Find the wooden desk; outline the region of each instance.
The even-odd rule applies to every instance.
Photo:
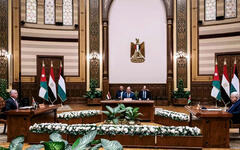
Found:
[[[154,120],[154,110],[155,108],[154,101],[150,100],[133,100],[129,101],[125,100],[103,100],[105,101],[101,101],[102,110],[106,110],[106,109],[107,104],[108,106],[115,107],[119,104],[124,104],[127,108],[128,106],[135,107],[139,107],[139,112],[140,112],[145,116],[140,116],[140,120],[141,119],[144,121],[149,121],[153,122]],[[106,117],[103,113],[102,115],[102,120],[103,122],[106,118]]]
[[[39,108],[35,110],[29,110],[31,109],[23,110],[14,110],[8,111],[6,112],[7,116],[7,141],[9,142],[18,136],[23,135],[25,138],[25,142],[27,142],[28,141],[29,127],[35,123],[54,122],[56,122],[56,112],[58,107],[57,105],[49,106],[47,105],[43,108]]]
[[[229,113],[224,111],[214,111],[200,110],[195,106],[185,106],[185,107],[190,114],[190,123],[191,125],[192,115],[193,115],[199,118],[200,120],[200,124],[201,132],[203,136],[203,147],[210,148],[228,148],[229,146],[229,123],[232,116],[233,115]]]

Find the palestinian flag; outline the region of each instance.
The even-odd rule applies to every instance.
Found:
[[[108,92],[106,96],[107,100],[110,100],[111,99],[111,95],[109,91]]]
[[[48,90],[49,94],[49,98],[51,101],[52,102],[56,100],[57,99],[56,86],[54,75],[53,66],[52,62],[51,61],[51,66],[49,80],[48,87],[49,85]]]
[[[217,100],[221,100],[221,96],[220,89],[221,89],[219,76],[218,71],[217,62],[215,65],[215,69],[212,83],[213,89],[212,87],[211,96],[213,97]]]
[[[235,92],[239,93],[239,81],[237,68],[236,64],[236,60],[235,58],[234,65],[234,66],[232,78],[230,92],[233,93],[231,92]]]
[[[222,80],[221,85],[221,97],[224,101],[226,103],[230,102],[230,87],[229,78],[227,74],[227,66],[226,61],[224,61],[223,72]]]
[[[48,100],[48,89],[46,77],[45,70],[45,65],[43,61],[42,64],[42,69],[40,83],[39,97],[40,97],[46,100],[47,102]]]
[[[59,74],[58,87],[58,95],[62,102],[66,101],[67,97],[66,96],[66,88],[65,81],[63,77],[62,67],[62,63],[60,61],[60,70]]]
[[[189,95],[188,100],[188,104],[192,103],[191,102],[191,95]]]

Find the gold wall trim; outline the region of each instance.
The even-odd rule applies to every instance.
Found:
[[[192,45],[192,81],[212,81],[212,76],[199,76],[198,73],[199,66],[198,65],[199,60],[198,62],[199,49],[198,42],[199,42],[198,35],[199,34],[198,31],[198,2],[196,0],[192,0],[192,5],[191,9],[192,13]]]
[[[12,0],[8,0],[8,52],[10,55],[10,57],[8,59],[8,89],[12,89],[13,75],[13,64],[12,66],[13,60],[12,62],[13,58],[12,60],[13,54],[12,56],[13,51],[12,50]]]
[[[190,59],[191,53],[191,1],[189,0],[187,0],[187,19],[187,58],[188,56],[187,63],[187,88],[186,88],[183,90],[190,91],[191,87],[191,57]],[[173,30],[174,28],[173,33],[173,66],[174,74],[173,72],[174,89],[175,90],[177,90],[177,64],[176,60],[177,46],[177,32],[176,28],[177,24],[176,20],[177,14],[177,0],[174,0],[174,8]]]

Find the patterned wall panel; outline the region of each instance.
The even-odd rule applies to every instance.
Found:
[[[237,17],[237,0],[225,0],[225,18],[232,18]]]
[[[99,4],[99,0],[90,0],[89,3],[89,43],[90,48],[89,52],[90,56],[90,80],[92,79],[96,79],[98,82],[98,86],[100,86],[100,61],[98,56],[100,55],[100,30],[99,32],[100,26],[100,19],[99,8],[100,8]]]
[[[26,22],[33,23],[37,23],[37,0],[27,0],[26,3]]]
[[[55,0],[45,0],[44,7],[46,8],[44,9],[45,15],[45,24],[55,24]]]
[[[216,20],[216,11],[217,5],[216,0],[205,0],[205,20],[209,21],[210,20]]]
[[[73,0],[63,0],[63,25],[72,25],[73,23]]]
[[[0,11],[1,9],[0,18],[0,49],[8,50],[8,0],[1,0],[0,3]],[[8,63],[6,58],[0,58],[0,78],[6,79],[7,81],[8,77]]]
[[[176,30],[177,44],[177,48],[176,52],[183,51],[186,55],[187,51],[187,0],[177,0],[176,11]],[[184,81],[184,86],[187,87],[187,59],[185,58],[177,58],[177,80],[178,82],[180,78],[181,79]]]

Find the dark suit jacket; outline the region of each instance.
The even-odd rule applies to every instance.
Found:
[[[140,91],[138,97],[140,98],[138,99],[144,100],[151,99],[151,93],[150,92],[146,90],[146,98],[143,97],[143,91],[144,90]]]
[[[228,111],[229,113],[233,114],[233,115],[232,119],[233,123],[240,123],[240,100],[239,100],[234,104],[232,105]]]
[[[131,91],[130,96],[129,98],[133,98],[131,99],[136,100],[136,97],[134,93],[132,92]],[[127,93],[126,91],[123,95],[123,99],[126,98],[128,98]]]
[[[6,104],[5,111],[14,110],[18,109],[17,108],[17,105],[16,104],[12,98],[9,98],[6,100]],[[18,105],[19,107],[19,102]]]
[[[120,97],[121,97],[121,92],[123,92],[122,96],[123,96],[123,94],[125,93],[125,91],[121,91],[119,90],[117,91],[117,93],[116,93],[116,99],[121,99]],[[123,98],[122,99],[123,99]]]

